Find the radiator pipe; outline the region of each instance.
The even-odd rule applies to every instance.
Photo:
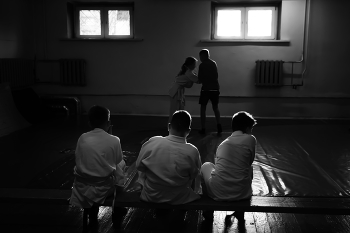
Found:
[[[44,0],[42,1],[43,7],[42,5],[43,13],[43,27],[44,27],[43,31],[44,35],[43,34],[44,38],[43,37],[44,41],[44,44],[43,42],[44,49],[43,53],[44,53],[43,55],[44,59],[47,59],[47,49],[48,51],[47,44],[48,44],[47,41],[47,17],[46,8],[47,10],[46,4],[46,0]]]
[[[308,47],[309,29],[309,25],[310,5],[310,1],[312,0],[306,0],[305,9],[305,18],[304,29],[303,48],[301,58],[299,61],[286,61],[283,63],[291,63],[292,65],[292,75],[290,87],[291,86],[294,88],[292,89],[296,89],[297,86],[303,86],[303,82],[305,73],[307,69],[307,65],[306,64],[308,56]],[[303,63],[303,69],[302,73],[301,82],[300,84],[294,84],[294,78],[293,67],[294,63]]]
[[[309,27],[310,9],[311,0],[306,0],[305,13],[305,18],[304,31],[303,50],[304,63],[304,69],[302,73],[302,76],[301,85],[303,85],[304,76],[307,70],[308,51],[309,39]]]

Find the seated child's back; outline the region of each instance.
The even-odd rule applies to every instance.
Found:
[[[255,156],[256,138],[251,134],[252,128],[256,123],[255,119],[249,114],[245,112],[237,112],[232,119],[232,129],[233,133],[219,145],[216,153],[215,164],[208,162],[203,164],[201,170],[207,189],[208,195],[215,200],[222,201],[231,201],[249,198],[252,194],[252,189],[253,169],[252,164],[254,160]]]
[[[216,200],[238,200],[248,198],[252,195],[252,168],[251,164],[253,163],[255,155],[255,147],[256,141],[254,136],[235,131],[218,147],[216,155],[215,170],[211,172],[211,179],[209,183],[210,188],[215,197],[213,198]]]
[[[136,163],[136,167],[139,171],[139,182],[143,187],[141,194],[141,199],[145,201],[158,203],[181,204],[189,202],[201,198],[197,193],[200,189],[200,172],[201,162],[199,153],[196,147],[191,144],[186,142],[186,138],[189,132],[191,119],[189,114],[185,111],[180,110],[175,112],[169,125],[169,135],[165,137],[158,136],[153,137],[143,144]],[[191,183],[196,179],[195,190],[192,190]]]
[[[103,107],[97,106],[93,106],[89,111],[89,123],[94,128],[92,131],[82,134],[78,140],[76,148],[76,165],[74,169],[75,177],[70,204],[84,208],[89,208],[96,204],[102,204],[107,196],[113,194],[114,190],[114,184],[123,183],[123,166],[125,166],[119,138],[107,132],[111,132],[111,127],[109,119],[109,110]]]

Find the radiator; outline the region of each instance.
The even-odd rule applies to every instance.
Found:
[[[256,76],[255,85],[258,86],[280,86],[282,85],[283,61],[279,60],[278,61],[266,60],[257,60],[256,63]]]
[[[85,86],[86,84],[86,64],[85,60],[81,59],[61,59],[60,62],[60,82],[62,85],[71,86]]]
[[[3,58],[5,59],[0,59],[0,83],[4,83],[7,82],[10,84],[11,88],[21,87],[25,87],[31,85],[35,83],[34,66],[34,61],[29,59],[7,58]]]

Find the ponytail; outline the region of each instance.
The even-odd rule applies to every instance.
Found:
[[[185,74],[185,73],[187,70],[186,64],[184,63],[181,67],[181,69],[179,73],[178,72],[178,76]]]
[[[178,76],[185,74],[185,73],[188,69],[188,65],[189,66],[195,63],[196,61],[197,63],[197,59],[193,57],[187,57],[184,64],[181,67],[181,69],[179,73],[178,72]]]

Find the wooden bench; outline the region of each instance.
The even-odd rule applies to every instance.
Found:
[[[117,194],[114,202],[114,206],[123,207],[149,208],[164,209],[175,209],[198,210],[234,211],[255,212],[284,213],[322,214],[327,214],[350,215],[350,198],[324,198],[282,197],[270,197],[252,196],[250,200],[227,202],[222,202],[216,201],[206,196],[202,196],[201,199],[185,204],[180,205],[176,205],[152,203],[141,201],[139,197],[140,193],[130,193],[122,192]],[[113,206],[113,200],[108,199],[103,205]]]
[[[206,196],[202,196],[201,199],[185,204],[179,205],[175,205],[144,202],[145,201],[140,200],[140,192],[126,192],[127,189],[131,187],[137,179],[137,174],[135,170],[129,177],[129,179],[125,186],[116,190],[114,198],[110,197],[104,202],[103,206],[122,207],[129,207],[153,209],[171,209],[194,210],[234,211],[253,212],[280,213],[320,214],[350,215],[350,198],[334,197],[327,198],[325,197],[277,197],[253,196],[248,200],[225,202],[216,201]],[[87,211],[84,211],[83,225],[85,229],[87,225]]]
[[[137,178],[136,169],[130,175],[128,181],[123,188],[116,190],[115,197],[111,197],[107,199],[102,206],[123,207],[129,207],[155,209],[175,209],[198,210],[234,211],[255,212],[280,213],[322,214],[350,215],[350,198],[344,197],[275,197],[253,196],[249,200],[230,202],[221,202],[215,201],[209,197],[203,196],[198,200],[186,204],[180,205],[159,204],[140,201],[140,192],[128,193],[125,191],[133,185]],[[0,202],[11,202],[18,203],[20,202],[29,203],[69,204],[70,190],[56,190],[24,189],[16,189],[2,188],[0,191]],[[83,226],[85,230],[87,226],[87,219],[88,211],[84,209]]]
[[[125,191],[133,185],[137,178],[136,171],[130,174],[129,179],[125,186],[115,192],[115,197],[111,197],[107,199],[102,206],[123,207],[170,209],[205,210],[230,211],[258,212],[277,213],[290,213],[313,214],[323,214],[350,215],[350,198],[344,197],[278,197],[252,196],[249,200],[230,202],[221,202],[215,201],[209,197],[203,196],[198,200],[182,205],[176,205],[149,203],[140,200],[139,196],[140,192],[128,193]],[[56,190],[24,189],[2,188],[0,191],[0,202],[31,203],[69,204],[69,198],[72,190]],[[83,226],[87,227],[87,216],[88,212],[84,210]]]

